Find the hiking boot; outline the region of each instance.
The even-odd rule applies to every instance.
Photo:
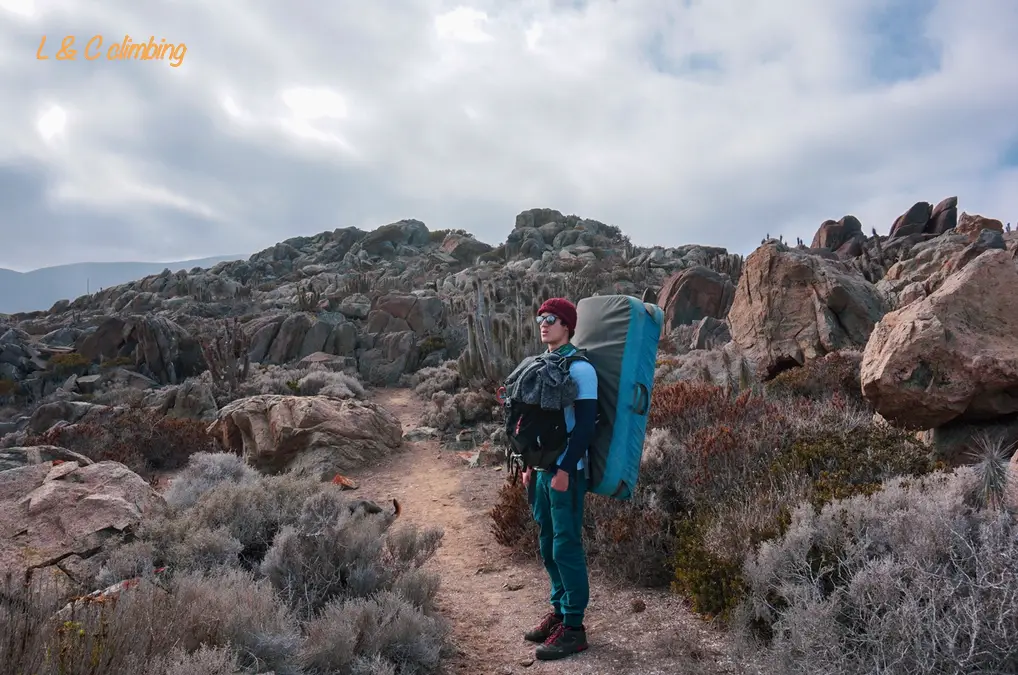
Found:
[[[537,643],[542,643],[550,638],[557,626],[561,625],[563,617],[554,613],[548,613],[536,627],[524,635],[525,640]]]
[[[537,647],[535,655],[538,660],[546,661],[560,659],[586,650],[588,646],[584,627],[568,627],[563,624],[558,624],[549,637],[543,644]]]

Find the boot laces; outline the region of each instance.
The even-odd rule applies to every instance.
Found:
[[[565,630],[565,627],[563,623],[558,623],[554,628],[552,632],[549,636],[545,641],[544,644],[549,646],[555,643],[563,634]]]
[[[552,629],[555,624],[559,621],[554,613],[548,613],[544,618],[541,623],[539,627],[542,630],[548,630]]]

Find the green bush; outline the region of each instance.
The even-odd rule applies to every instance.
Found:
[[[861,353],[844,351],[831,353],[819,359],[807,361],[804,365],[783,371],[766,383],[766,388],[769,394],[786,397],[802,397],[817,400],[833,396],[844,396],[856,403],[861,404],[865,402],[861,392],[860,370],[861,366]]]
[[[82,355],[76,352],[62,354],[57,354],[50,358],[48,364],[51,369],[58,374],[63,375],[69,375],[73,373],[80,373],[86,371],[90,364],[90,361]]]
[[[5,378],[0,378],[0,398],[13,397],[19,389],[18,383],[13,380]]]

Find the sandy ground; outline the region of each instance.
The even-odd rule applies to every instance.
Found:
[[[521,637],[548,609],[548,581],[539,560],[514,560],[489,532],[489,512],[505,479],[505,471],[489,467],[470,468],[455,452],[442,449],[436,441],[407,442],[405,451],[349,475],[359,482],[358,495],[379,501],[397,498],[403,507],[402,518],[421,525],[439,525],[446,531],[441,548],[428,565],[442,574],[439,609],[451,623],[454,654],[447,664],[446,672],[476,675],[525,673],[669,675],[687,673],[693,675],[743,672],[726,654],[725,642],[721,634],[692,615],[677,596],[665,591],[613,587],[593,572],[591,578],[591,601],[586,620],[590,650],[557,662],[534,661],[534,646]],[[372,398],[398,416],[405,432],[417,426],[424,404],[408,389],[377,389]],[[633,600],[641,599],[647,609],[635,613]]]

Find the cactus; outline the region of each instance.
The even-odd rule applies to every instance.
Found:
[[[211,303],[215,299],[210,286],[205,278],[197,279],[189,276],[186,281],[187,294],[193,297],[196,301],[200,302]]]
[[[509,315],[493,315],[489,301],[496,295],[490,286],[475,279],[472,284],[474,303],[467,316],[467,345],[458,362],[460,375],[475,386],[495,386],[505,378],[516,364],[529,354],[540,348],[539,335],[532,331],[528,334],[525,328],[528,324],[525,309],[520,300],[522,289],[518,281],[502,291],[507,296],[505,304]],[[515,296],[516,302],[511,301]]]
[[[232,323],[224,319],[222,329],[207,339],[201,341],[201,348],[207,366],[215,384],[229,392],[235,391],[238,384],[247,378],[250,364],[249,350],[250,346],[249,338],[241,326],[238,319],[234,318]]]
[[[299,311],[306,312],[316,311],[322,298],[322,292],[314,288],[309,283],[305,285],[298,285],[296,293],[296,302]]]
[[[709,257],[706,263],[707,267],[719,273],[727,275],[733,283],[737,284],[742,272],[744,262],[744,258],[738,254],[721,254]]]

